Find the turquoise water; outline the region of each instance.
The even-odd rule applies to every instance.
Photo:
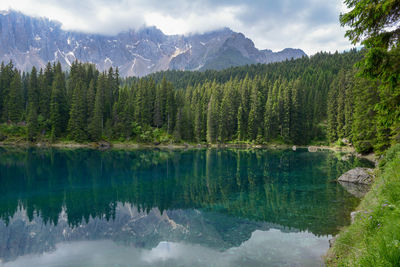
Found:
[[[329,152],[310,153],[306,150],[291,151],[207,149],[191,150],[158,150],[154,149],[129,151],[115,150],[104,151],[84,150],[0,148],[0,266],[259,266],[322,266],[322,258],[329,246],[328,239],[350,222],[349,212],[358,205],[359,200],[333,181],[342,173],[356,166],[367,166],[370,164],[354,158],[347,159]]]

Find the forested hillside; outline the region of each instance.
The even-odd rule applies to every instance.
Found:
[[[367,151],[374,146],[377,133],[372,126],[375,117],[366,112],[369,108],[374,115],[376,84],[359,79],[353,78],[355,71],[354,64],[362,58],[362,52],[353,50],[345,53],[319,53],[311,57],[271,64],[236,67],[221,71],[191,72],[168,71],[151,75],[140,79],[136,78],[120,79],[117,70],[110,69],[107,73],[101,73],[92,65],[75,62],[68,73],[62,71],[60,64],[54,65],[48,64],[45,70],[32,69],[30,73],[21,73],[13,67],[12,61],[6,65],[2,64],[0,71],[0,117],[3,124],[0,138],[5,139],[14,134],[31,141],[52,140],[72,140],[80,142],[107,140],[146,142],[206,142],[210,143],[243,142],[253,142],[259,144],[269,142],[282,142],[290,144],[308,144],[312,142],[333,142],[346,137],[354,141],[360,151]]]

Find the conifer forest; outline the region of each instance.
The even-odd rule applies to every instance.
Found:
[[[175,71],[160,72],[141,78],[119,78],[118,69],[110,68],[108,72],[100,73],[92,64],[75,62],[68,72],[62,70],[60,64],[47,64],[47,68],[38,70],[33,66],[31,73],[22,73],[13,67],[13,63],[2,64],[0,71],[0,115],[3,129],[14,125],[28,141],[50,140],[54,142],[59,139],[86,142],[104,140],[132,141],[140,143],[181,142],[206,143],[250,142],[258,144],[273,142],[302,145],[313,143],[339,142],[343,139],[351,140],[359,152],[368,152],[375,148],[379,151],[388,147],[393,139],[400,138],[396,134],[398,125],[389,121],[378,123],[390,107],[384,103],[391,102],[377,91],[379,82],[357,76],[356,62],[362,58],[363,51],[352,50],[344,53],[319,53],[315,56],[266,65],[254,65],[232,68],[220,71],[191,72]],[[376,108],[380,104],[382,110]]]

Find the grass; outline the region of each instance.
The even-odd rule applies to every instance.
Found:
[[[334,245],[329,252],[326,260],[327,266],[400,266],[400,144],[397,144],[386,153],[384,164],[381,164],[370,192],[366,195],[360,204],[353,224],[346,228],[342,229]]]

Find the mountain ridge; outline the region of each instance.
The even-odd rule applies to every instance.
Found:
[[[106,70],[111,67],[118,67],[120,72],[121,76],[144,76],[155,72],[167,70],[192,70],[222,69],[234,66],[261,63],[269,63],[307,56],[301,49],[286,48],[278,53],[267,49],[263,50],[258,50],[252,41],[243,34],[235,32],[228,28],[224,28],[202,34],[180,35],[166,35],[156,27],[148,27],[137,30],[129,30],[121,32],[116,35],[105,35],[63,30],[60,22],[41,17],[31,17],[15,10],[0,11],[0,61],[8,62],[12,60],[15,66],[23,71],[30,70],[32,66],[43,67],[49,62],[60,61],[63,67],[69,67],[74,60],[95,64],[100,70]]]

